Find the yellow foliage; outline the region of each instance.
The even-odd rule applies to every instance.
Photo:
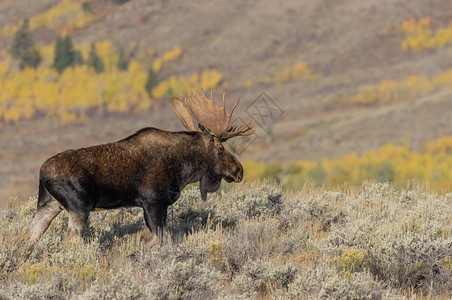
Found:
[[[250,88],[254,86],[254,84],[252,80],[251,79],[247,79],[244,83],[244,84],[246,88]]]
[[[47,66],[41,66],[37,69],[28,68],[22,71],[6,68],[0,63],[0,122],[13,123],[30,118],[38,113],[47,116],[54,116],[64,123],[86,118],[86,109],[93,108],[103,110],[120,112],[129,111],[141,111],[150,107],[151,101],[145,89],[147,74],[139,62],[132,60],[127,71],[120,71],[113,69],[109,72],[98,73],[84,65],[68,68],[60,75],[53,69]]]
[[[161,69],[164,63],[167,62],[173,61],[178,59],[182,53],[182,49],[178,46],[175,47],[175,48],[165,52],[163,56],[161,58],[157,58],[153,61],[152,68],[154,72],[159,72]]]
[[[218,70],[214,69],[209,69],[211,70],[204,70],[201,74],[200,88],[206,89],[211,88],[216,86],[220,83],[222,79],[222,75]]]
[[[88,112],[93,110],[119,112],[139,112],[149,109],[152,102],[145,88],[147,73],[143,63],[134,59],[129,62],[129,67],[127,71],[121,71],[116,68],[119,55],[111,41],[103,41],[96,44],[96,50],[106,66],[106,71],[98,74],[85,65],[77,66],[65,69],[63,73],[59,74],[52,68],[54,52],[54,44],[47,45],[39,49],[43,58],[43,62],[37,69],[27,68],[21,71],[10,67],[12,58],[8,55],[4,55],[0,61],[0,123],[15,123],[40,115],[54,117],[64,123],[86,120]],[[81,49],[85,60],[88,56],[90,44],[75,45],[77,49]],[[180,55],[180,47],[169,51],[168,59]],[[200,79],[197,74],[196,83]]]
[[[448,27],[443,28],[439,28],[434,32],[432,31],[431,26],[431,21],[430,17],[426,17],[421,19],[417,21],[413,19],[409,19],[402,24],[402,31],[405,35],[402,41],[402,49],[410,49],[414,51],[420,51],[424,49],[431,48],[440,48],[452,43],[452,24]]]
[[[114,45],[113,45],[111,41],[110,41],[104,40],[106,41],[99,42],[95,44],[96,52],[99,57],[101,57],[104,64],[107,72],[117,67],[119,56]]]
[[[200,74],[194,73],[189,77],[182,76],[176,77],[177,76],[172,76],[168,79],[160,82],[152,91],[152,96],[155,98],[161,98],[165,96],[169,96],[174,94],[179,95],[183,95],[200,88],[207,89],[215,87],[222,81],[222,74],[218,70],[212,69],[210,70],[205,70]]]
[[[41,278],[45,278],[50,276],[50,275],[57,269],[47,265],[46,263],[42,262],[43,263],[39,263],[31,265],[27,263],[23,264],[18,271],[19,276],[20,276],[29,284],[34,284]]]
[[[154,72],[159,72],[161,70],[162,66],[162,60],[160,59],[155,59],[153,62],[152,68]]]
[[[306,64],[304,62],[300,61],[295,64],[291,71],[293,73],[291,74],[292,78],[297,78],[303,76],[308,76],[310,75],[310,71]]]
[[[246,170],[246,174],[247,180],[252,181],[253,181],[257,180],[261,178],[262,174],[264,174],[266,169],[266,165],[264,163],[260,163],[255,161],[244,161],[243,164],[244,170]]]
[[[148,74],[146,64],[135,59],[129,61],[128,71],[117,70],[119,54],[114,45],[109,41],[96,42],[96,52],[103,60],[106,72],[98,73],[85,65],[77,65],[66,69],[60,74],[52,68],[54,52],[54,43],[40,48],[44,62],[36,69],[30,68],[19,70],[10,67],[12,58],[8,55],[4,55],[0,61],[0,123],[15,123],[32,118],[37,115],[53,117],[63,123],[86,120],[88,115],[94,111],[127,112],[141,112],[151,108],[152,101],[145,88]],[[222,75],[219,71],[213,69],[197,73],[193,73],[190,77],[178,76],[172,76],[167,80],[159,83],[152,93],[156,97],[162,97],[168,94],[184,94],[199,88],[211,88],[216,86],[222,81]],[[162,58],[155,61],[166,62],[179,58],[182,52],[181,47],[176,47],[164,53]],[[90,47],[90,43],[84,43],[74,47],[82,52],[82,56],[87,59]],[[72,2],[64,1],[68,7],[74,7]],[[148,50],[146,55],[153,55],[153,50]]]
[[[6,109],[3,113],[3,118],[7,123],[10,122],[15,122],[19,121],[20,117],[20,113],[18,109],[14,108],[9,108],[11,109]]]
[[[448,69],[450,70],[447,70],[438,74],[432,78],[431,83],[434,88],[447,88],[451,87],[452,79],[452,69]]]
[[[345,249],[340,257],[336,257],[331,260],[332,263],[341,267],[346,273],[350,274],[359,271],[363,269],[367,268],[368,264],[365,260],[367,254],[365,250],[353,249]]]
[[[313,79],[314,77],[309,69],[305,62],[299,61],[293,66],[287,66],[280,70],[276,72],[271,76],[264,76],[260,78],[260,82],[267,84],[271,83],[280,84],[287,81],[301,78],[306,79]]]
[[[73,113],[69,112],[63,112],[59,115],[61,123],[64,124],[73,122],[77,120],[77,115]]]
[[[360,104],[383,104],[400,102],[413,100],[422,96],[429,94],[432,90],[451,87],[452,81],[452,68],[436,75],[431,79],[424,76],[409,76],[406,80],[402,81],[384,80],[376,86],[365,86],[361,88],[361,92],[354,95],[349,98],[349,102]]]
[[[1,32],[2,36],[5,38],[12,38],[20,27],[20,25],[22,24],[18,23],[14,25],[6,24],[3,28]]]
[[[116,69],[119,58],[119,53],[118,51],[111,41],[107,40],[102,41],[95,43],[95,50],[97,54],[102,60],[104,64],[106,73],[112,70]],[[88,59],[91,48],[91,43],[87,42],[83,42],[78,44],[76,48],[81,52],[82,56],[85,61]],[[53,45],[52,52],[52,62],[53,64],[54,47]]]
[[[30,18],[30,28],[33,30],[39,28],[47,28],[56,30],[60,32],[60,34],[64,31],[83,28],[95,21],[95,17],[90,13],[85,12],[82,7],[83,1],[77,0],[62,0],[48,10]]]
[[[166,62],[173,61],[179,58],[182,52],[181,48],[178,46],[175,47],[175,48],[164,53],[163,57],[161,58],[162,62]]]
[[[96,51],[99,56],[103,58],[110,56],[116,55],[116,50],[114,46],[111,41],[106,40],[95,44],[96,47]]]
[[[25,263],[20,267],[18,271],[18,275],[24,279],[28,284],[34,284],[41,280],[45,279],[49,279],[55,275],[59,273],[69,273],[72,277],[81,279],[86,282],[91,282],[96,279],[97,273],[98,273],[95,267],[91,265],[86,265],[79,261],[75,261],[70,264],[69,268],[63,269],[59,267],[50,266],[44,262],[39,263],[30,265],[29,263]]]
[[[79,261],[75,261],[71,263],[69,272],[73,274],[74,277],[78,277],[87,282],[94,280],[96,278],[97,272],[95,267],[91,265],[85,265],[81,262]]]
[[[260,81],[265,84],[268,84],[272,82],[272,78],[268,76],[265,76],[261,77]]]
[[[291,67],[284,67],[282,70],[278,71],[274,74],[273,79],[275,83],[281,83],[290,80],[292,76],[292,72],[290,68]]]
[[[451,256],[446,256],[445,258],[441,260],[441,265],[448,269],[448,270],[452,271],[452,260]]]
[[[54,58],[55,44],[56,43],[52,43],[47,45],[46,45],[39,48],[39,51],[41,55],[42,61],[42,63],[40,64],[47,66],[52,66]]]
[[[452,136],[446,136],[433,141],[428,142],[426,146],[426,151],[433,154],[452,154]]]
[[[385,181],[392,182],[395,186],[402,187],[406,186],[407,181],[427,181],[432,189],[437,190],[445,189],[450,191],[452,187],[452,136],[447,136],[427,143],[425,149],[421,152],[411,151],[408,147],[396,146],[389,144],[375,151],[370,151],[359,156],[355,154],[345,155],[337,159],[325,160],[317,162],[296,161],[284,164],[273,163],[269,164],[250,161],[243,162],[246,176],[250,181],[265,177],[280,180],[285,187],[292,190],[299,190],[304,186],[305,182],[309,181],[319,186],[325,185],[334,186],[347,182],[354,185],[359,185],[366,180]]]
[[[449,28],[441,28],[436,31],[435,34],[429,42],[429,47],[432,48],[440,48],[452,43],[452,27],[447,27]]]

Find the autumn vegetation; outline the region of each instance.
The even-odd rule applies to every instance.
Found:
[[[32,252],[26,251],[26,231],[36,209],[36,197],[24,203],[17,199],[11,201],[7,209],[2,212],[0,223],[0,298],[5,299],[197,299],[240,299],[261,298],[302,299],[399,299],[425,296],[444,299],[450,297],[452,272],[450,252],[452,241],[452,218],[449,207],[452,203],[450,194],[432,193],[427,186],[414,185],[397,192],[390,183],[376,184],[366,183],[356,188],[344,186],[336,189],[316,188],[308,184],[297,194],[284,193],[278,185],[258,181],[251,184],[240,184],[209,196],[207,202],[201,202],[198,188],[190,188],[182,193],[181,199],[170,207],[168,218],[172,239],[149,248],[146,244],[149,234],[139,209],[122,209],[92,214],[82,243],[66,243],[64,238],[68,217],[65,212],[58,216]]]
[[[216,86],[222,81],[222,74],[214,69],[195,72],[189,77],[182,76],[159,80],[158,73],[165,64],[178,59],[183,51],[178,45],[167,51],[160,57],[156,57],[153,50],[143,45],[144,53],[139,57],[127,57],[123,49],[118,49],[109,41],[87,44],[75,45],[69,35],[58,38],[53,45],[35,47],[28,26],[29,21],[25,20],[22,26],[17,32],[11,54],[4,53],[0,66],[0,123],[10,124],[33,118],[46,117],[55,118],[63,123],[88,120],[93,113],[123,113],[127,112],[138,113],[148,110],[152,105],[153,100],[167,97],[174,94],[182,95],[199,88],[211,88]],[[20,60],[20,69],[10,67],[13,59]]]
[[[358,186],[367,180],[372,180],[378,182],[388,182],[397,188],[405,188],[414,183],[428,183],[431,188],[436,191],[451,191],[452,185],[452,137],[444,137],[427,143],[421,152],[411,150],[409,146],[396,146],[389,144],[376,150],[364,153],[362,155],[352,154],[343,156],[336,159],[327,159],[312,162],[306,161],[295,161],[288,163],[261,163],[247,160],[244,164],[248,180],[253,180],[264,178],[278,182],[289,190],[296,191],[301,190],[306,182],[319,186],[335,187],[344,183]]]
[[[312,73],[312,72],[309,68],[306,63],[302,61],[298,61],[292,66],[286,66],[280,70],[276,71],[274,74],[262,76],[259,80],[260,83],[267,84],[274,84],[279,85],[290,80],[302,79],[307,80],[315,79],[318,75]],[[250,85],[249,81],[246,85]]]
[[[403,80],[384,80],[376,85],[367,85],[359,88],[360,92],[349,97],[347,101],[351,103],[363,105],[384,105],[402,102],[407,102],[429,94],[433,92],[437,92],[443,90],[448,90],[452,85],[452,69],[451,69],[441,72],[430,78],[426,76],[418,75],[413,75]]]
[[[435,28],[437,29],[432,28],[432,21],[430,17],[425,17],[417,20],[412,18],[407,20],[403,23],[401,27],[404,37],[401,44],[403,49],[415,51],[421,51],[426,49],[437,48],[441,48],[452,43],[452,26],[450,25],[445,27]]]
[[[55,30],[61,35],[65,35],[69,33],[85,27],[91,24],[98,19],[93,13],[91,1],[64,0],[59,2],[44,12],[36,15],[29,19],[30,27],[33,30],[44,28]],[[6,37],[13,37],[17,30],[21,25],[19,21],[18,23],[5,25],[1,32]]]

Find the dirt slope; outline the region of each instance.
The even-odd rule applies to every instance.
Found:
[[[452,134],[452,91],[444,90],[401,103],[382,106],[362,107],[344,105],[342,99],[355,94],[363,84],[377,84],[383,79],[403,80],[412,75],[432,76],[452,67],[452,46],[416,53],[401,49],[400,25],[407,19],[430,16],[435,27],[446,26],[452,19],[452,6],[449,0],[414,1],[394,0],[369,1],[351,0],[338,1],[330,0],[317,1],[303,0],[276,1],[270,0],[248,1],[237,0],[227,1],[161,1],[133,0],[113,9],[98,21],[74,36],[75,41],[96,41],[108,39],[127,48],[131,42],[138,43],[145,41],[160,54],[177,44],[184,50],[180,59],[165,66],[159,77],[164,79],[171,75],[186,75],[209,68],[215,68],[223,73],[229,98],[234,98],[241,94],[243,99],[237,112],[247,109],[261,92],[265,91],[285,113],[271,127],[272,135],[267,137],[268,127],[261,129],[260,137],[240,156],[247,159],[272,160],[317,159],[337,157],[350,152],[361,153],[391,142],[397,144],[408,143],[419,149],[424,141]],[[36,193],[38,168],[47,157],[57,152],[120,139],[145,126],[153,126],[172,130],[183,129],[167,104],[163,102],[162,108],[144,115],[102,116],[84,124],[59,125],[47,119],[0,128],[0,198],[5,200],[11,193],[25,196]],[[5,0],[0,3],[0,27],[46,10],[57,1]],[[259,78],[271,75],[285,67],[294,65],[300,59],[318,76],[316,80],[293,80],[278,84],[263,84],[258,82]],[[3,38],[0,42],[3,48],[9,47],[11,41]],[[251,80],[255,85],[245,88],[245,80]],[[37,44],[46,42],[38,36]],[[100,5],[107,0],[96,0]]]

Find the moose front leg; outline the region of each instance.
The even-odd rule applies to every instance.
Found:
[[[148,245],[154,244],[158,240],[163,241],[165,236],[167,235],[166,221],[167,217],[167,207],[169,206],[158,204],[148,204],[143,206],[144,217],[146,225],[150,229],[152,236],[151,240]]]
[[[87,224],[88,219],[89,215],[89,212],[88,212],[69,211],[69,217],[68,228],[67,232],[66,237],[69,240],[82,240],[82,234]]]

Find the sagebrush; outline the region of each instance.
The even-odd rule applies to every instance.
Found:
[[[35,212],[36,198],[32,197],[28,203],[13,201],[2,211],[0,226],[0,298],[9,299],[257,299],[265,298],[290,299],[397,299],[427,296],[450,298],[452,287],[452,194],[435,194],[418,185],[406,191],[395,190],[389,183],[365,184],[361,188],[343,187],[332,191],[307,185],[296,196],[285,193],[277,185],[259,182],[247,183],[211,195],[206,202],[201,202],[198,188],[187,189],[167,213],[172,238],[166,242],[149,248],[145,246],[149,236],[140,211],[132,208],[93,213],[82,243],[67,243],[64,238],[68,218],[65,212],[57,217],[31,253],[26,251],[27,228]]]

